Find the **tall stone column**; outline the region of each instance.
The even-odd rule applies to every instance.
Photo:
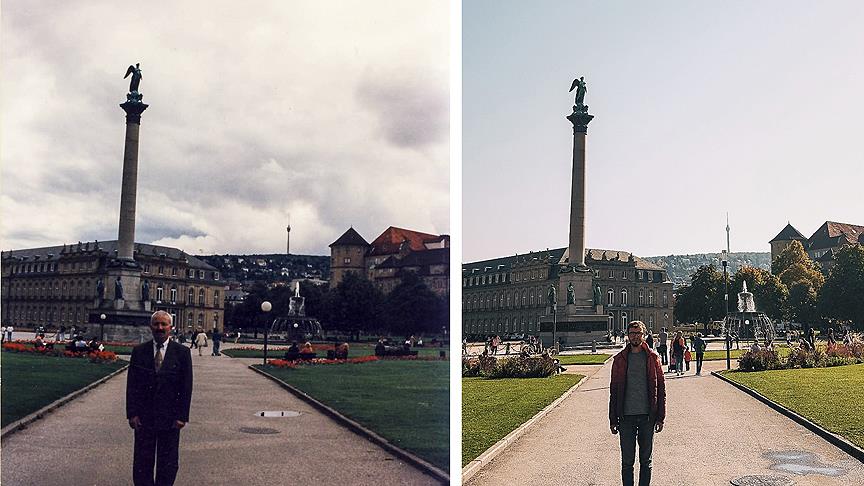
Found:
[[[140,101],[128,101],[120,105],[126,113],[126,127],[122,179],[121,198],[118,239],[118,259],[130,262],[134,261],[133,257],[134,247],[137,186],[137,179],[139,134],[141,115],[148,106]]]
[[[574,106],[574,112],[566,118],[572,123],[574,136],[573,143],[571,195],[569,239],[569,265],[581,268],[585,267],[584,259],[585,251],[586,177],[586,162],[585,154],[586,150],[587,124],[593,119],[593,115],[587,114],[587,107]],[[581,108],[585,110],[575,111]]]

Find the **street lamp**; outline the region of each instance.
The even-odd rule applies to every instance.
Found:
[[[725,309],[724,326],[726,329],[726,358],[727,370],[731,370],[731,338],[729,330],[729,319],[728,321],[729,307],[727,270],[728,262],[728,253],[726,249],[721,252],[721,258],[724,274],[724,303]]]
[[[100,319],[100,342],[104,342],[104,325],[107,315],[103,313],[99,315]]]
[[[264,301],[261,305],[261,309],[265,314],[264,340],[264,359],[263,364],[266,365],[267,363],[268,338],[268,330],[266,316],[272,309],[272,304],[268,301]]]

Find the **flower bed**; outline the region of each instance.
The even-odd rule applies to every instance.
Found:
[[[48,356],[52,356],[72,358],[87,358],[93,362],[112,362],[117,360],[116,354],[109,351],[83,352],[74,352],[66,350],[47,348],[48,347],[38,348],[25,344],[22,342],[8,342],[2,344],[2,350],[10,352],[36,354]]]
[[[817,368],[848,365],[864,363],[864,343],[856,340],[849,344],[836,344],[825,348],[821,347],[811,350],[796,346],[791,349],[787,357],[780,357],[774,349],[765,349],[757,351],[746,351],[739,359],[739,371],[758,371],[782,369],[809,368]]]
[[[485,377],[494,379],[503,378],[530,378],[547,377],[553,374],[557,368],[555,362],[548,354],[537,357],[527,356],[516,356],[499,360],[492,356],[471,357],[463,359],[462,377]]]
[[[295,368],[299,366],[312,365],[354,364],[358,364],[380,360],[375,356],[363,356],[363,357],[344,359],[333,359],[315,358],[308,360],[292,360],[276,359],[268,361],[268,364],[282,368]]]

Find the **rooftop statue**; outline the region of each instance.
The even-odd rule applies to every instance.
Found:
[[[584,80],[584,76],[574,80],[569,91],[571,92],[576,89],[574,112],[587,112],[587,107],[584,103],[584,98],[587,91],[587,86]]]
[[[130,91],[127,95],[127,101],[134,102],[141,102],[142,96],[138,91],[142,76],[140,67],[140,63],[136,63],[133,67],[131,64],[128,68],[124,78],[125,79],[131,75],[130,86]]]

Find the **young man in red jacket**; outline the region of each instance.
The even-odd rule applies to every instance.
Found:
[[[622,483],[626,486],[634,485],[633,474],[637,441],[639,446],[639,486],[649,486],[651,477],[653,440],[654,433],[662,431],[664,425],[666,398],[664,377],[660,358],[643,340],[647,328],[642,321],[632,321],[628,327],[628,345],[614,357],[610,387],[609,417],[611,433],[616,434],[620,432],[620,441],[622,456]]]

